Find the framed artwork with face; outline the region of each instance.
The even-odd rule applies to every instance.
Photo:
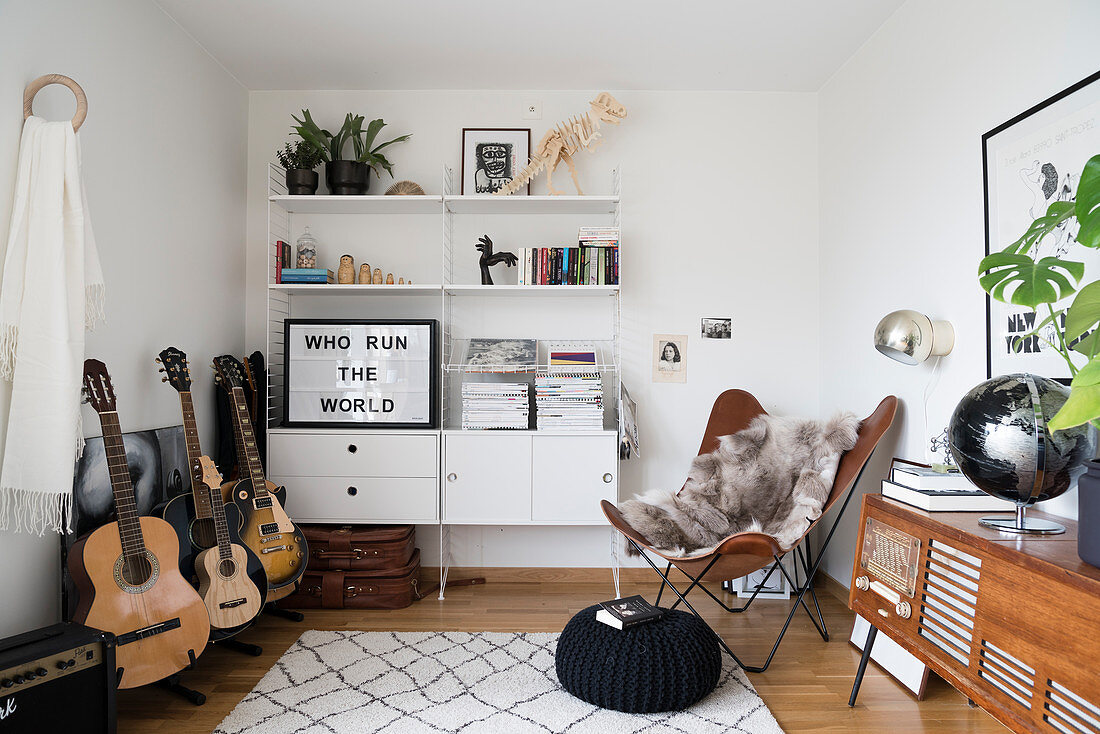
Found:
[[[462,157],[461,194],[494,194],[513,179],[527,164],[530,154],[530,128],[464,128],[462,132]],[[530,194],[530,183],[521,191],[525,194]]]

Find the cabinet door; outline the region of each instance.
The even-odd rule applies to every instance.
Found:
[[[531,520],[531,435],[483,432],[474,434],[447,434],[445,439],[444,504],[444,522],[463,523],[526,522]]]
[[[617,499],[617,440],[613,434],[592,436],[567,436],[553,435],[533,437],[532,490],[532,519],[536,522],[605,522],[600,506],[600,500],[607,499],[614,503]]]

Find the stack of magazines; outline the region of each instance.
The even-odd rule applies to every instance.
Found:
[[[599,373],[559,372],[538,372],[535,379],[536,421],[538,430],[588,431],[603,429],[602,379]]]
[[[467,382],[462,384],[462,430],[514,429],[525,430],[529,427],[529,385],[525,383],[502,382],[496,383]]]

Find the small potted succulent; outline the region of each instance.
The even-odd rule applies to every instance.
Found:
[[[295,144],[286,143],[282,150],[277,151],[278,160],[285,170],[285,178],[288,194],[293,195],[314,195],[317,189],[319,181],[318,174],[314,169],[321,163],[321,156],[313,146],[302,139]]]
[[[380,178],[379,168],[383,168],[392,176],[392,164],[378,151],[392,144],[408,140],[412,135],[403,135],[375,146],[375,140],[385,123],[381,118],[370,121],[364,130],[365,116],[347,114],[341,127],[335,134],[319,127],[313,120],[308,109],[303,109],[301,119],[293,117],[297,125],[294,130],[302,140],[312,146],[326,165],[326,180],[330,193],[338,195],[350,195],[365,194],[369,187],[369,173],[373,169]],[[352,158],[345,157],[344,149],[349,140],[352,144]]]

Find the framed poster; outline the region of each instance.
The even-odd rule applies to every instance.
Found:
[[[437,320],[378,320],[286,319],[284,326],[284,426],[294,427],[435,428],[438,423],[438,373]]]
[[[1087,160],[1100,152],[1100,71],[991,130],[982,137],[985,208],[985,253],[999,252],[1021,237],[1035,219],[1045,215],[1050,204],[1075,198],[1078,180]],[[1048,315],[1043,306],[1038,314],[1030,308],[1000,302],[987,296],[987,377],[1016,372],[1036,373],[1068,383],[1069,371],[1062,357],[1043,340],[1053,342],[1056,337],[1050,324],[1037,335],[1028,336]],[[1046,256],[1066,256],[1085,265],[1083,284],[1100,277],[1100,252],[1076,245],[1077,221],[1073,219],[1039,241],[1028,254],[1037,259]]]
[[[530,155],[530,128],[463,128],[462,133],[461,194],[493,194],[512,180],[528,163]],[[530,182],[522,191],[525,195],[530,193]]]

